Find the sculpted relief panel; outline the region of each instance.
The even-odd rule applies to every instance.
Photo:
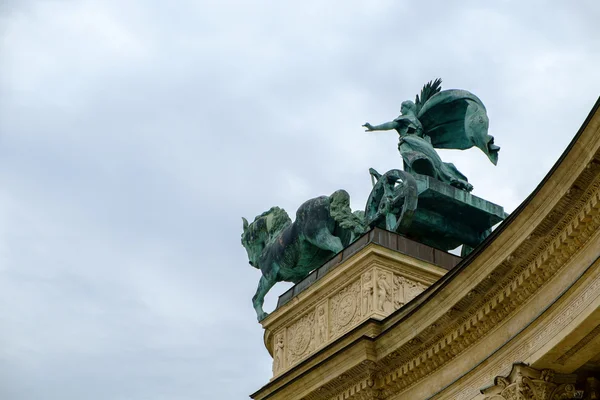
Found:
[[[274,347],[273,356],[273,374],[276,375],[285,368],[285,330],[275,335]]]
[[[393,273],[389,271],[378,270],[376,271],[377,279],[377,302],[376,304],[378,312],[387,315],[391,314],[394,310],[393,303]]]
[[[410,301],[425,290],[427,286],[421,283],[410,280],[400,275],[395,274],[393,278],[393,287],[394,291],[393,300],[393,304],[394,310],[398,309]]]
[[[290,324],[284,329],[275,335],[274,339],[273,356],[273,374],[278,375],[314,352],[328,341],[328,315],[327,300],[318,305],[312,310]]]
[[[424,284],[410,280],[387,269],[372,267],[350,283],[328,295],[318,303],[304,312],[301,317],[288,322],[274,335],[273,344],[273,375],[278,375],[297,364],[321,348],[358,325],[365,320],[371,317],[382,319],[401,307],[427,288]]]
[[[368,317],[374,313],[386,316],[398,309],[410,301],[427,288],[425,284],[411,280],[387,270],[379,269],[374,269],[362,275],[363,288],[362,289],[362,306],[363,316]]]
[[[323,345],[327,342],[328,338],[328,311],[327,302],[317,306],[316,310],[317,338],[316,337],[317,342],[317,346]]]
[[[287,329],[287,359],[289,364],[292,365],[310,353],[315,348],[315,313],[314,311],[307,314],[298,320]]]
[[[361,319],[360,305],[361,281],[358,280],[353,283],[345,287],[332,297],[331,296],[330,303],[331,329],[330,338],[336,337],[350,328],[355,326]]]
[[[370,270],[362,275],[362,315],[365,316],[369,315],[374,309],[374,292],[373,274],[374,270]]]

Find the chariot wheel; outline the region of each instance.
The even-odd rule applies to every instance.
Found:
[[[382,175],[373,169],[370,169],[371,176],[377,180],[367,200],[365,211],[365,222],[370,227],[381,227],[394,232],[401,233],[405,233],[412,222],[413,216],[416,209],[418,201],[416,180],[411,174],[401,170],[395,169],[389,171]]]

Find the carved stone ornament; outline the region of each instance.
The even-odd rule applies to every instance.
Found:
[[[408,302],[410,301],[425,290],[426,286],[419,282],[410,281],[405,279],[404,281],[404,285],[405,301]]]
[[[302,310],[301,317],[283,322],[277,329],[273,339],[273,375],[277,376],[293,367],[356,326],[368,318],[382,319],[389,315],[409,301],[427,287],[423,284],[394,273],[391,269],[371,266],[367,271],[362,271],[351,280],[340,288],[329,293],[325,293],[322,299],[311,307]]]
[[[363,274],[362,277],[362,312],[363,316],[370,314],[373,310],[374,289],[372,277],[374,271],[370,271]]]
[[[385,314],[390,314],[393,310],[393,289],[392,291],[393,283],[393,274],[388,271],[377,271],[377,294],[376,298],[377,310]]]
[[[328,326],[327,320],[328,320],[326,304],[322,304],[317,307],[316,312],[316,318],[317,322],[316,335],[317,345],[321,345],[327,342],[328,338],[328,330],[327,326]]]
[[[556,374],[551,370],[544,370],[540,371],[523,364],[514,364],[510,373],[507,377],[497,376],[494,381],[495,385],[481,391],[485,400],[550,400],[579,399],[583,398],[584,390],[577,390],[575,385],[576,375],[560,375]]]
[[[288,350],[288,360],[289,364],[293,364],[300,359],[307,355],[314,346],[313,340],[315,335],[315,325],[314,327],[315,315],[313,311],[300,319],[288,328],[287,338]]]
[[[352,322],[359,320],[361,316],[360,311],[360,305],[361,283],[359,279],[356,282],[344,288],[334,296],[331,299],[330,316],[331,314],[331,332],[332,336],[337,336],[353,325]]]
[[[273,361],[273,374],[275,375],[279,373],[285,366],[285,344],[284,333],[282,332],[277,334],[275,338],[275,343],[273,355],[274,360]]]
[[[393,279],[393,309],[396,310],[403,306],[425,290],[427,286],[419,282],[414,281],[407,279],[403,276],[394,274]]]
[[[394,275],[393,281],[394,289],[394,294],[393,298],[394,308],[396,310],[403,306],[406,303],[404,289],[404,284],[405,278],[398,275]]]

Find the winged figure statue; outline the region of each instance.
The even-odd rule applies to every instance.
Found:
[[[389,122],[374,126],[369,123],[363,125],[368,131],[396,130],[400,136],[398,147],[403,158],[405,172],[427,175],[456,187],[470,192],[473,188],[466,178],[453,164],[442,161],[435,148],[464,150],[476,146],[485,153],[493,164],[497,164],[500,147],[494,144],[494,137],[488,134],[489,122],[485,107],[478,97],[466,90],[441,90],[441,78],[424,84],[421,95],[417,95],[415,101],[404,101],[401,105],[401,115]]]

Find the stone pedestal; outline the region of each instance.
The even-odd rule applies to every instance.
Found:
[[[277,309],[261,322],[265,330],[265,344],[273,358],[273,376],[277,377],[370,319],[382,320],[412,300],[459,262],[460,258],[412,241],[391,232],[375,229],[367,234],[352,246],[312,274],[281,297]]]

